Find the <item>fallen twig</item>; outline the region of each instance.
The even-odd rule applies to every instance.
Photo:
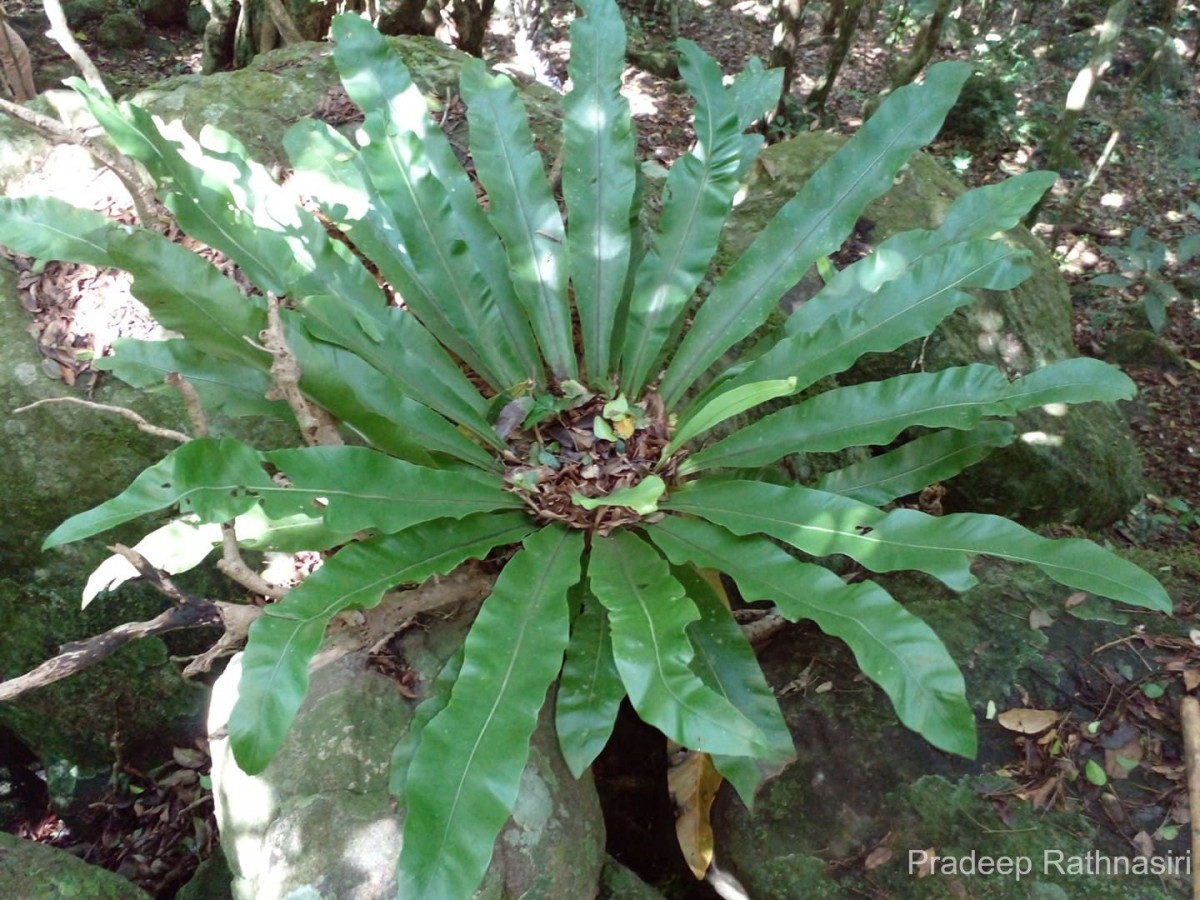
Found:
[[[186,628],[202,626],[220,626],[222,622],[218,602],[196,599],[185,604],[173,606],[152,620],[122,624],[99,635],[63,645],[59,654],[41,664],[30,672],[0,683],[0,702],[12,700],[24,693],[53,683],[100,662],[131,641],[140,638]]]
[[[69,396],[46,398],[13,410],[14,413],[25,412],[46,404],[59,403],[74,403],[98,411],[114,413],[135,423],[138,429],[148,434],[182,443],[186,443],[192,439],[189,435],[151,423],[134,411],[124,407],[99,403]]]

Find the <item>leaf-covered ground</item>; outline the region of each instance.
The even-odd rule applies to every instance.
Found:
[[[1023,785],[1016,793],[990,798],[999,828],[1005,826],[1008,805],[1025,802],[1040,810],[1080,803],[1113,840],[1138,851],[1173,838],[1184,823],[1177,698],[1200,684],[1200,652],[1186,631],[1200,597],[1200,256],[1184,263],[1188,236],[1200,233],[1200,73],[1193,59],[1167,60],[1149,68],[1156,25],[1135,9],[1112,67],[1093,93],[1071,145],[1078,163],[1065,171],[1035,229],[1057,253],[1071,286],[1079,352],[1118,361],[1142,389],[1128,411],[1143,454],[1149,490],[1140,506],[1102,538],[1129,549],[1139,562],[1166,575],[1181,608],[1183,629],[1171,634],[1125,624],[1112,631],[1058,628],[1052,638],[1072,635],[1063,652],[1078,688],[1069,718],[1055,720],[1058,745],[1031,736],[1001,742],[1012,751],[992,766]],[[1040,166],[1039,148],[1056,120],[1076,71],[1087,59],[1104,3],[1076,16],[1060,17],[1058,4],[1023,4],[1030,17],[1012,23],[1004,10],[973,38],[950,23],[936,57],[972,59],[989,74],[934,151],[972,186]],[[162,897],[173,896],[184,875],[210,847],[212,832],[195,750],[156,773],[116,772],[113,787],[93,800],[94,831],[70,833],[55,816],[29,813],[25,832],[129,875]],[[690,146],[689,103],[671,77],[667,16],[642,8],[629,23],[633,60],[624,80],[638,124],[641,155],[667,165]],[[88,372],[77,351],[98,340],[75,322],[118,277],[85,267],[51,265],[38,272],[27,267],[20,281],[50,373],[69,380]],[[829,101],[829,121],[795,123],[793,129],[827,125],[849,133],[859,125],[862,103],[885,83],[889,62],[903,52],[914,30],[887,18],[895,4],[879,4],[884,13],[862,28]],[[716,56],[730,73],[771,50],[769,6],[752,0],[696,2],[683,6],[680,32]],[[117,94],[199,67],[197,39],[186,31],[151,31],[146,47],[128,52],[100,51],[92,24],[81,32]],[[633,766],[609,755],[599,764],[610,822],[623,828],[629,852],[644,852],[646,818],[621,807],[644,803]],[[829,42],[820,36],[822,3],[808,11],[793,94],[800,100],[817,84]],[[550,75],[564,78],[569,4],[554,0],[543,46]],[[28,35],[41,88],[70,73],[65,55],[46,39]],[[1195,53],[1200,8],[1181,2],[1180,51]],[[644,870],[688,880],[680,860],[653,854],[640,862]],[[863,847],[862,859],[828,861],[870,872],[882,859],[879,848]],[[1020,688],[1034,714],[1053,704],[1043,685]],[[1133,827],[1130,810],[1162,820],[1158,831]],[[10,17],[37,17],[35,3],[9,2]],[[491,43],[497,56],[510,51],[511,42],[498,32]],[[819,694],[826,680],[815,677],[794,689]],[[112,322],[111,333],[136,333],[139,322]],[[665,756],[657,761],[646,782],[660,785]],[[1095,782],[1121,783],[1108,802]],[[1028,627],[1037,631],[1050,625],[1032,610]],[[1024,725],[1010,717],[999,724],[1019,736]],[[670,840],[669,804],[660,812],[668,824],[655,838]],[[818,669],[842,664],[817,657]],[[1083,781],[1063,777],[1074,766]]]

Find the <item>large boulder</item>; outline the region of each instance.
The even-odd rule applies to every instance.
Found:
[[[0,661],[0,680],[16,677],[56,654],[61,646],[103,632],[124,622],[152,619],[170,604],[166,598],[141,585],[127,585],[114,597],[101,596],[85,610],[79,603],[88,574],[111,553],[105,547],[115,539],[131,546],[154,526],[142,522],[49,552],[40,551],[44,537],[65,519],[107,500],[177,445],[171,441],[144,433],[126,419],[69,402],[50,402],[16,414],[14,410],[45,401],[82,399],[132,410],[151,423],[180,431],[191,428],[181,400],[172,393],[139,392],[111,378],[101,380],[88,399],[82,381],[73,387],[50,375],[62,371],[44,358],[30,332],[31,318],[18,301],[12,272],[0,261],[0,402],[5,466],[0,467],[0,494],[7,499],[0,514]],[[47,763],[60,758],[87,774],[109,769],[117,758],[144,764],[159,760],[176,743],[188,743],[197,729],[205,698],[202,690],[182,678],[171,656],[199,652],[205,647],[180,634],[168,643],[153,637],[129,644],[81,677],[69,678],[0,704],[0,723],[10,728]],[[220,433],[284,443],[297,441],[294,430],[275,422],[214,419],[210,424]],[[231,589],[225,580],[200,571],[179,583],[196,593],[225,599]],[[66,165],[72,155],[55,156],[56,164]]]
[[[1140,460],[1125,419],[1115,405],[1095,403],[1066,410],[1031,410],[1014,419],[1020,439],[949,482],[952,507],[1001,514],[1028,522],[1068,522],[1099,529],[1123,516],[1142,495]],[[1012,376],[1079,354],[1074,346],[1069,290],[1050,252],[1023,227],[1008,232],[1002,239],[1029,252],[1030,278],[1011,291],[971,291],[976,302],[949,317],[927,341],[915,341],[891,353],[868,356],[839,382],[880,379],[921,369],[930,371],[978,362],[993,364]],[[845,137],[810,132],[766,148],[748,180],[745,200],[735,210],[726,228],[725,261],[744,248],[782,206],[798,192],[816,169],[844,143]],[[863,251],[905,230],[934,228],[964,186],[931,157],[917,153],[887,193],[868,206],[856,232]],[[820,286],[809,280],[784,298],[784,304],[802,302]]]
[[[236,699],[241,657],[235,659],[215,685],[209,721],[213,785],[222,844],[234,875],[234,896],[240,900],[277,900],[296,896],[336,897],[340,900],[379,900],[396,897],[394,869],[400,850],[404,814],[389,794],[389,765],[394,745],[409,728],[415,704],[401,693],[396,682],[370,665],[366,648],[342,655],[328,646],[313,672],[309,693],[278,755],[261,774],[251,777],[236,767],[226,734],[229,713]],[[496,840],[493,859],[476,898],[548,900],[595,897],[604,864],[604,823],[590,774],[574,780],[560,754],[552,716],[544,713],[536,731],[513,815]],[[395,641],[392,661],[405,675],[406,693],[422,692],[463,639],[469,616],[430,621]],[[386,604],[366,614],[363,630],[390,614]]]
[[[75,395],[75,390],[46,375],[42,357],[28,332],[29,318],[16,299],[12,277],[0,267],[0,408],[4,413],[4,466],[0,468],[0,491],[6,499],[0,519],[0,643],[0,678],[16,677],[57,652],[59,646],[130,620],[153,617],[165,608],[166,599],[133,588],[114,601],[99,600],[85,611],[79,605],[86,574],[108,555],[101,539],[42,554],[40,541],[64,519],[102,501],[171,449],[172,444],[137,431],[128,421],[68,403],[55,403],[14,415],[13,410],[38,401]],[[46,760],[64,757],[88,771],[110,765],[117,750],[140,758],[147,745],[182,739],[202,708],[202,694],[181,679],[162,641],[151,638],[125,648],[80,679],[70,679],[0,705],[0,719]],[[186,418],[179,404],[141,393],[111,380],[96,390],[95,401],[133,408],[150,421],[181,428]],[[128,530],[121,539],[134,543],[138,535]]]
[[[118,875],[88,864],[66,852],[0,832],[0,897],[24,900],[148,900],[149,895]]]

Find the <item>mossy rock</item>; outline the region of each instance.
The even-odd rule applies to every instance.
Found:
[[[16,414],[12,410],[42,400],[79,396],[80,391],[44,374],[41,356],[27,331],[29,318],[16,299],[11,276],[0,266],[0,410],[4,411],[5,464],[0,471],[0,491],[7,500],[0,521],[0,627],[6,637],[0,644],[0,678],[14,678],[57,653],[61,645],[100,633],[123,622],[150,619],[164,610],[169,601],[147,589],[128,584],[112,597],[102,596],[84,612],[79,602],[88,573],[110,554],[104,547],[115,539],[132,545],[158,523],[140,521],[113,532],[43,553],[41,542],[62,521],[110,498],[176,445],[144,433],[122,418],[61,401]],[[144,760],[195,730],[203,703],[203,693],[180,677],[163,641],[154,637],[131,644],[88,671],[0,705],[0,719],[45,759],[64,758],[90,769],[111,764],[118,750],[127,758]],[[155,424],[182,430],[190,428],[181,400],[171,393],[144,393],[110,378],[101,382],[92,400],[132,409]],[[215,419],[210,424],[217,432],[284,445],[298,442],[293,430],[282,424]],[[224,597],[230,585],[203,569],[179,582],[209,596]]]
[[[124,50],[135,49],[142,46],[146,37],[146,26],[138,16],[128,12],[118,12],[106,16],[101,23],[97,32],[97,39],[100,45],[111,49]]]
[[[109,0],[67,0],[63,4],[64,15],[71,27],[78,28],[98,22],[108,14],[111,8]]]
[[[232,894],[239,900],[282,900],[286,897],[382,898],[396,896],[395,863],[400,851],[404,813],[389,793],[389,769],[393,748],[409,727],[415,703],[402,697],[393,681],[367,665],[367,651],[326,660],[312,672],[310,689],[279,752],[261,774],[248,776],[237,767],[229,746],[227,723],[236,695],[241,659],[237,656],[215,685],[209,723],[213,763],[212,774],[219,828],[234,877]],[[594,896],[604,864],[604,828],[599,802],[589,773],[578,781],[569,773],[558,746],[551,697],[542,711],[511,817],[497,837],[490,865],[475,900],[548,900]],[[396,655],[416,677],[409,689],[423,691],[466,635],[471,615],[445,620],[433,620],[395,640]]]
[[[0,896],[20,900],[147,900],[150,896],[119,875],[88,864],[67,852],[0,832]]]

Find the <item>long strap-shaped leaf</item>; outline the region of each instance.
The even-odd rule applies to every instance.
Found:
[[[405,732],[393,748],[390,765],[389,792],[399,803],[404,804],[409,769],[425,728],[429,722],[447,706],[462,666],[464,648],[460,645],[435,675],[424,697],[415,709]]]
[[[459,368],[415,317],[403,310],[389,308],[377,319],[350,317],[338,298],[329,296],[309,296],[301,302],[307,330],[319,339],[335,343],[351,351],[392,380],[399,391],[471,430],[481,440],[498,448],[504,446],[484,417],[486,406],[483,398]]]
[[[780,97],[783,75],[782,69],[766,70],[758,57],[751,57],[747,62],[745,67],[733,80],[730,89],[734,106],[738,116],[738,131],[743,131],[775,107]],[[749,164],[743,161],[743,169],[747,168]]]
[[[287,485],[257,490],[268,513],[276,517],[298,512],[322,511],[328,527],[348,534],[365,528],[393,534],[416,524],[442,518],[462,518],[473,513],[523,506],[519,498],[505,490],[500,476],[475,471],[427,469],[365,448],[350,446],[319,446],[266,452],[262,457],[286,477]]]
[[[797,390],[802,390],[821,378],[847,369],[865,353],[888,352],[912,340],[926,336],[951,312],[973,301],[964,288],[1007,290],[1021,283],[1030,274],[1027,267],[1015,261],[1027,254],[996,241],[985,240],[954,245],[943,252],[925,258],[909,272],[885,284],[869,301],[824,320],[813,332],[800,332],[783,337],[767,352],[718,385],[722,391],[737,385],[791,376],[797,378]]]
[[[114,265],[108,250],[109,239],[123,228],[99,213],[79,208],[53,197],[12,198],[0,196],[0,244],[38,259],[76,262],[108,267]]]
[[[353,353],[338,346],[312,338],[297,312],[281,310],[288,346],[295,355],[301,370],[301,389],[336,417],[361,434],[377,448],[417,464],[435,464],[427,458],[430,453],[442,454],[483,469],[495,468],[496,460],[490,453],[443,417],[426,406],[399,392],[394,381]]]
[[[944,63],[931,67],[923,84],[907,86],[891,94],[874,117],[808,180],[801,192],[784,207],[717,284],[701,308],[666,373],[661,390],[667,409],[673,408],[690,385],[730,347],[763,323],[785,291],[794,284],[817,258],[838,247],[867,203],[886,190],[911,154],[934,137],[971,69],[964,63]]]
[[[1006,399],[1012,412],[1039,406],[1097,401],[1112,401],[1133,399],[1137,390],[1133,381],[1116,367],[1091,357],[1076,357],[1040,367],[1014,381],[1011,385]]]
[[[603,749],[611,735],[625,690],[614,661],[607,613],[604,607],[594,596],[586,595],[581,611],[573,626],[556,699],[556,728],[563,756],[574,776],[579,779]]]
[[[294,416],[285,401],[265,399],[273,385],[267,372],[205,353],[183,339],[143,340],[120,338],[113,342],[113,354],[93,359],[93,367],[112,372],[128,384],[146,391],[175,391],[165,380],[173,373],[182,377],[196,389],[203,407],[230,416],[258,416],[292,422]]]
[[[971,428],[987,416],[1007,412],[1008,381],[999,370],[990,365],[978,364],[930,373],[916,373],[831,390],[762,418],[685,461],[688,472],[717,467],[751,468],[766,465],[794,452],[833,452],[852,446],[889,444],[901,431],[912,426]]]
[[[1009,422],[988,421],[968,431],[943,430],[913,440],[892,451],[828,473],[813,485],[816,489],[835,493],[875,506],[881,506],[901,497],[913,494],[936,482],[945,481],[991,454],[995,449],[1009,445],[1015,438],[1015,429]]]
[[[731,93],[724,87],[719,65],[691,41],[680,40],[680,71],[696,100],[694,125],[697,137],[695,149],[674,164],[668,174],[660,223],[650,251],[639,264],[630,303],[621,363],[623,390],[631,396],[637,396],[652,377],[669,341],[677,332],[680,315],[706,271],[737,187],[744,145]]]
[[[789,620],[811,619],[826,633],[841,639],[850,647],[862,671],[886,692],[902,722],[941,749],[972,758],[977,750],[973,714],[966,699],[963,677],[940,639],[926,624],[906,610],[872,581],[849,585],[825,568],[800,562],[767,540],[736,537],[711,523],[670,516],[650,530],[653,541],[677,564],[689,563],[730,574],[746,601],[771,600]]]
[[[577,377],[579,371],[573,347],[571,314],[567,298],[567,263],[564,225],[531,134],[525,111],[512,82],[506,76],[490,76],[481,60],[466,60],[460,76],[460,89],[467,106],[472,157],[480,180],[488,194],[489,220],[504,242],[514,286],[552,373],[560,380]]]
[[[231,438],[192,440],[174,450],[158,463],[146,469],[119,495],[87,511],[71,517],[56,528],[43,542],[44,550],[97,534],[141,516],[180,504],[185,512],[194,512],[201,522],[227,521],[246,512],[259,501],[252,491],[276,487],[262,467],[259,452]]]
[[[428,168],[431,180],[423,185],[429,197],[443,190],[454,215],[450,220],[439,213],[421,221],[408,221],[418,210],[401,205],[392,207],[399,226],[410,226],[408,250],[422,275],[448,280],[446,292],[428,281],[427,285],[445,306],[446,316],[465,325],[464,334],[478,333],[485,346],[491,341],[504,341],[518,358],[517,375],[541,382],[544,370],[527,322],[522,319],[503,246],[479,206],[474,187],[444,133],[430,121],[425,97],[413,84],[407,68],[381,35],[359,15],[336,16],[331,31],[336,43],[334,58],[347,93],[369,115],[363,129],[371,141],[361,154],[377,190],[391,204],[403,201],[405,187],[398,183],[397,159],[410,161],[416,170]],[[433,244],[412,243],[412,234],[428,231]],[[454,250],[452,267],[445,271],[440,253]],[[493,359],[498,372],[506,372],[509,359]]]
[[[762,731],[717,692],[705,685],[689,667],[695,654],[685,629],[701,616],[693,602],[686,596],[683,586],[671,576],[668,565],[647,543],[627,531],[594,540],[589,572],[590,589],[608,610],[615,662],[633,706],[641,718],[683,746],[712,753],[757,757],[771,754]]]
[[[722,695],[762,730],[772,751],[769,756],[759,759],[736,756],[714,756],[713,763],[722,776],[732,784],[747,807],[752,809],[756,792],[763,779],[777,774],[796,757],[791,733],[783,717],[773,691],[766,681],[754,651],[728,608],[713,588],[693,566],[675,566],[672,571],[700,612],[700,619],[690,624],[687,630],[696,653],[691,667],[707,685]]]
[[[787,487],[747,481],[710,482],[701,479],[672,494],[663,507],[697,515],[740,535],[760,533],[771,535],[815,557],[843,554],[878,572],[909,568],[925,571],[955,590],[965,590],[976,584],[965,553],[926,554],[905,554],[904,548],[884,548],[883,553],[870,536],[887,515],[878,509],[841,496],[798,486]]]
[[[784,333],[790,335],[813,330],[829,317],[865,302],[887,281],[900,277],[930,255],[944,251],[953,244],[986,239],[1014,227],[1037,201],[1056,182],[1056,173],[1039,171],[1022,174],[995,184],[973,189],[959,196],[951,205],[937,229],[933,231],[917,230],[904,232],[887,239],[867,257],[841,270],[814,296],[789,316],[785,324]]]
[[[875,572],[911,569],[929,573],[956,591],[970,588],[976,581],[968,570],[970,555],[981,554],[1037,565],[1049,577],[1067,586],[1142,607],[1169,612],[1172,603],[1159,583],[1149,574],[1089,541],[1045,539],[1005,518],[967,513],[935,517],[907,509],[897,509],[885,514],[844,497],[797,486],[785,487],[753,482],[731,481],[712,484],[699,483],[672,496],[669,505],[679,511],[695,513],[738,534],[765,533],[818,557],[843,552]]]
[[[143,164],[158,183],[158,191],[187,233],[226,254],[238,263],[249,279],[264,291],[280,295],[300,296],[315,293],[333,294],[358,313],[377,316],[385,307],[385,299],[373,277],[341,242],[333,242],[316,218],[301,210],[264,167],[250,160],[244,146],[229,134],[205,125],[199,141],[187,134],[178,122],[169,126],[170,138],[161,132],[146,112],[125,102],[119,107],[88,89],[76,78],[72,83],[86,98],[89,107],[116,146]]]
[[[424,581],[432,576],[447,573],[468,559],[481,558],[493,548],[518,541],[531,530],[532,521],[518,513],[496,515],[482,514],[466,520],[438,522],[397,535],[381,535],[345,547],[279,602],[265,607],[263,615],[252,624],[243,660],[237,699],[229,723],[232,750],[240,768],[251,775],[263,771],[278,750],[309,688],[309,663],[318,650],[330,619],[341,611],[375,607],[386,590],[398,584]]]
[[[442,219],[442,230],[449,230],[450,211],[444,188],[433,178],[417,176],[410,168],[393,174],[386,199],[376,187],[357,148],[328,124],[309,119],[296,123],[283,138],[295,170],[296,188],[307,195],[379,269],[409,309],[444,344],[499,391],[532,377],[522,371],[516,354],[507,343],[507,332],[482,281],[468,303],[445,279],[442,266],[449,250],[436,242],[445,238],[436,225]],[[429,283],[418,270],[415,254]]]
[[[998,370],[982,363],[930,373],[913,373],[884,380],[837,388],[763,418],[686,460],[680,471],[689,472],[712,467],[758,467],[796,452],[835,452],[846,447],[889,444],[904,429],[915,426],[971,429],[987,416],[1009,415],[1039,404],[1126,400],[1135,394],[1133,382],[1116,368],[1094,359],[1077,358],[1047,365],[1010,384]]]
[[[630,215],[636,188],[635,143],[628,101],[620,94],[619,85],[625,62],[626,29],[616,4],[585,0],[579,4],[586,14],[575,18],[571,26],[571,54],[568,70],[573,88],[564,98],[562,191],[568,215],[568,248],[571,280],[580,323],[586,371],[593,385],[606,381],[613,363],[613,343],[620,340],[620,310],[631,251]]]
[[[463,664],[447,707],[426,726],[406,779],[404,838],[397,874],[399,896],[468,900],[487,870],[496,836],[515,805],[533,731],[548,688],[558,674],[569,637],[568,590],[579,582],[583,534],[551,525],[524,541],[524,548],[508,562],[473,625],[465,645]]]
[[[262,299],[245,296],[239,288],[208,262],[191,251],[155,233],[141,230],[128,234],[115,236],[108,243],[113,262],[134,276],[131,292],[151,311],[157,321],[166,328],[182,333],[192,347],[207,354],[244,363],[263,371],[269,368],[272,357],[257,345],[259,334],[266,326],[266,314]]]

